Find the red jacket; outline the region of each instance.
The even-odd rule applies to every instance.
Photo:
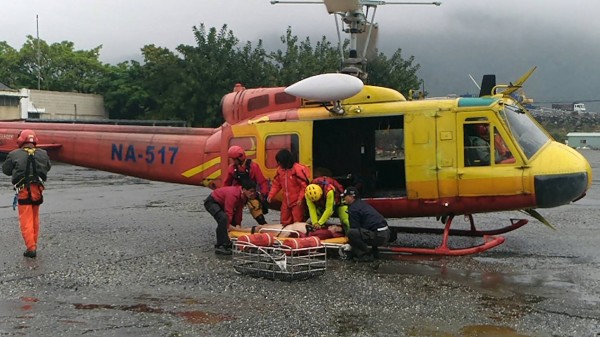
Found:
[[[241,225],[243,208],[247,201],[247,199],[243,194],[241,186],[225,186],[214,190],[211,194],[212,198],[222,207],[226,214],[230,225],[234,226]]]
[[[283,194],[282,203],[288,207],[292,207],[302,202],[304,198],[305,189],[309,181],[309,173],[305,170],[304,166],[295,163],[291,169],[283,169],[279,166],[277,172],[272,182],[272,186],[268,198],[272,199],[281,189]]]
[[[250,160],[248,177],[253,181],[259,186],[258,191],[263,195],[267,195],[268,191],[268,182],[265,178],[258,164]],[[234,179],[236,169],[244,172],[245,174],[246,169],[246,165],[245,163],[241,165],[231,164],[228,168],[227,175],[223,183],[223,186],[238,186],[240,182],[236,179]]]

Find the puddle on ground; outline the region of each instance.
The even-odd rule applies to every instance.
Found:
[[[224,321],[233,320],[232,316],[222,314],[199,311],[183,311],[185,312],[167,311],[160,308],[148,306],[147,304],[123,305],[101,304],[87,304],[78,303],[73,304],[76,309],[85,310],[105,309],[146,313],[169,314],[184,318],[188,323],[195,324],[215,324]]]
[[[438,328],[422,326],[413,328],[408,331],[408,336],[413,337],[531,337],[528,335],[521,334],[512,328],[490,325],[471,325],[460,328],[459,333],[453,333],[442,331]]]
[[[466,326],[461,329],[460,336],[463,337],[529,337],[528,335],[524,335],[519,333],[515,330],[511,328],[489,325],[474,325],[470,326]]]
[[[553,290],[560,289],[569,292],[579,292],[578,286],[575,283],[568,275],[561,275],[558,273],[540,273],[538,270],[535,275],[531,274],[523,274],[495,271],[485,271],[473,269],[462,269],[450,268],[442,261],[421,261],[413,260],[414,263],[400,265],[396,264],[383,264],[378,267],[377,272],[381,274],[415,275],[420,276],[426,276],[459,282],[460,283],[474,288],[502,292],[512,292],[516,289],[520,291],[524,289],[536,290],[546,289],[546,292],[540,295],[547,295]]]

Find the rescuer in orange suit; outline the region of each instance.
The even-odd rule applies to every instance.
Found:
[[[36,147],[38,139],[34,131],[30,130],[22,130],[17,137],[17,142],[19,149],[14,150],[9,153],[2,167],[3,173],[12,177],[12,183],[16,192],[13,208],[18,204],[19,218],[21,232],[26,246],[26,250],[23,255],[29,258],[35,258],[37,254],[37,243],[39,231],[39,206],[43,201],[43,197],[44,183],[47,178],[47,174],[51,167],[50,161],[46,151]]]
[[[258,164],[247,158],[244,149],[239,146],[233,145],[228,150],[228,156],[233,163],[229,165],[227,175],[222,186],[239,186],[242,179],[249,179],[256,184],[257,194],[255,199],[249,199],[247,205],[253,218],[261,225],[266,224],[265,215],[268,211],[267,195],[269,191],[268,183],[263,174]]]
[[[304,200],[305,189],[309,182],[309,174],[304,166],[295,162],[294,156],[288,149],[282,149],[277,153],[275,158],[278,164],[277,172],[273,179],[271,188],[267,200],[270,204],[271,201],[280,190],[282,191],[282,197],[280,213],[280,221],[282,225],[287,225],[297,222],[304,222],[305,211]]]

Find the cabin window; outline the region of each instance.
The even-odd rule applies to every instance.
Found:
[[[256,139],[255,137],[237,137],[235,138],[231,138],[229,143],[229,147],[236,145],[239,146],[244,149],[246,154],[247,158],[251,159],[255,159],[256,157],[257,152]]]
[[[279,105],[282,104],[286,104],[295,102],[297,99],[296,97],[291,95],[284,92],[280,92],[280,93],[275,94],[275,104]]]
[[[262,96],[253,97],[249,99],[248,100],[248,112],[250,112],[268,107],[269,103],[269,95],[260,95]]]
[[[375,161],[400,160],[404,160],[404,129],[384,129],[382,130],[375,130]],[[364,153],[363,149],[360,150]]]
[[[493,145],[494,151],[494,162],[497,164],[503,164],[514,163],[515,159],[512,153],[496,127],[494,127],[494,141]]]
[[[267,137],[265,141],[265,167],[269,169],[274,169],[278,167],[277,163],[275,159],[277,153],[282,149],[287,149],[291,151],[297,161],[299,157],[299,138],[297,134],[286,134],[284,135],[272,135]]]
[[[490,165],[490,136],[489,123],[477,122],[479,123],[468,123],[464,125],[463,133],[464,135],[464,166],[486,166]]]

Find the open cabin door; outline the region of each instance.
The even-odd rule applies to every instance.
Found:
[[[404,146],[405,136],[404,115],[398,115],[363,118],[336,118],[314,121],[313,146],[313,152],[314,176],[326,175],[336,178],[344,187],[357,186],[364,198],[379,198],[406,197],[405,152]]]

